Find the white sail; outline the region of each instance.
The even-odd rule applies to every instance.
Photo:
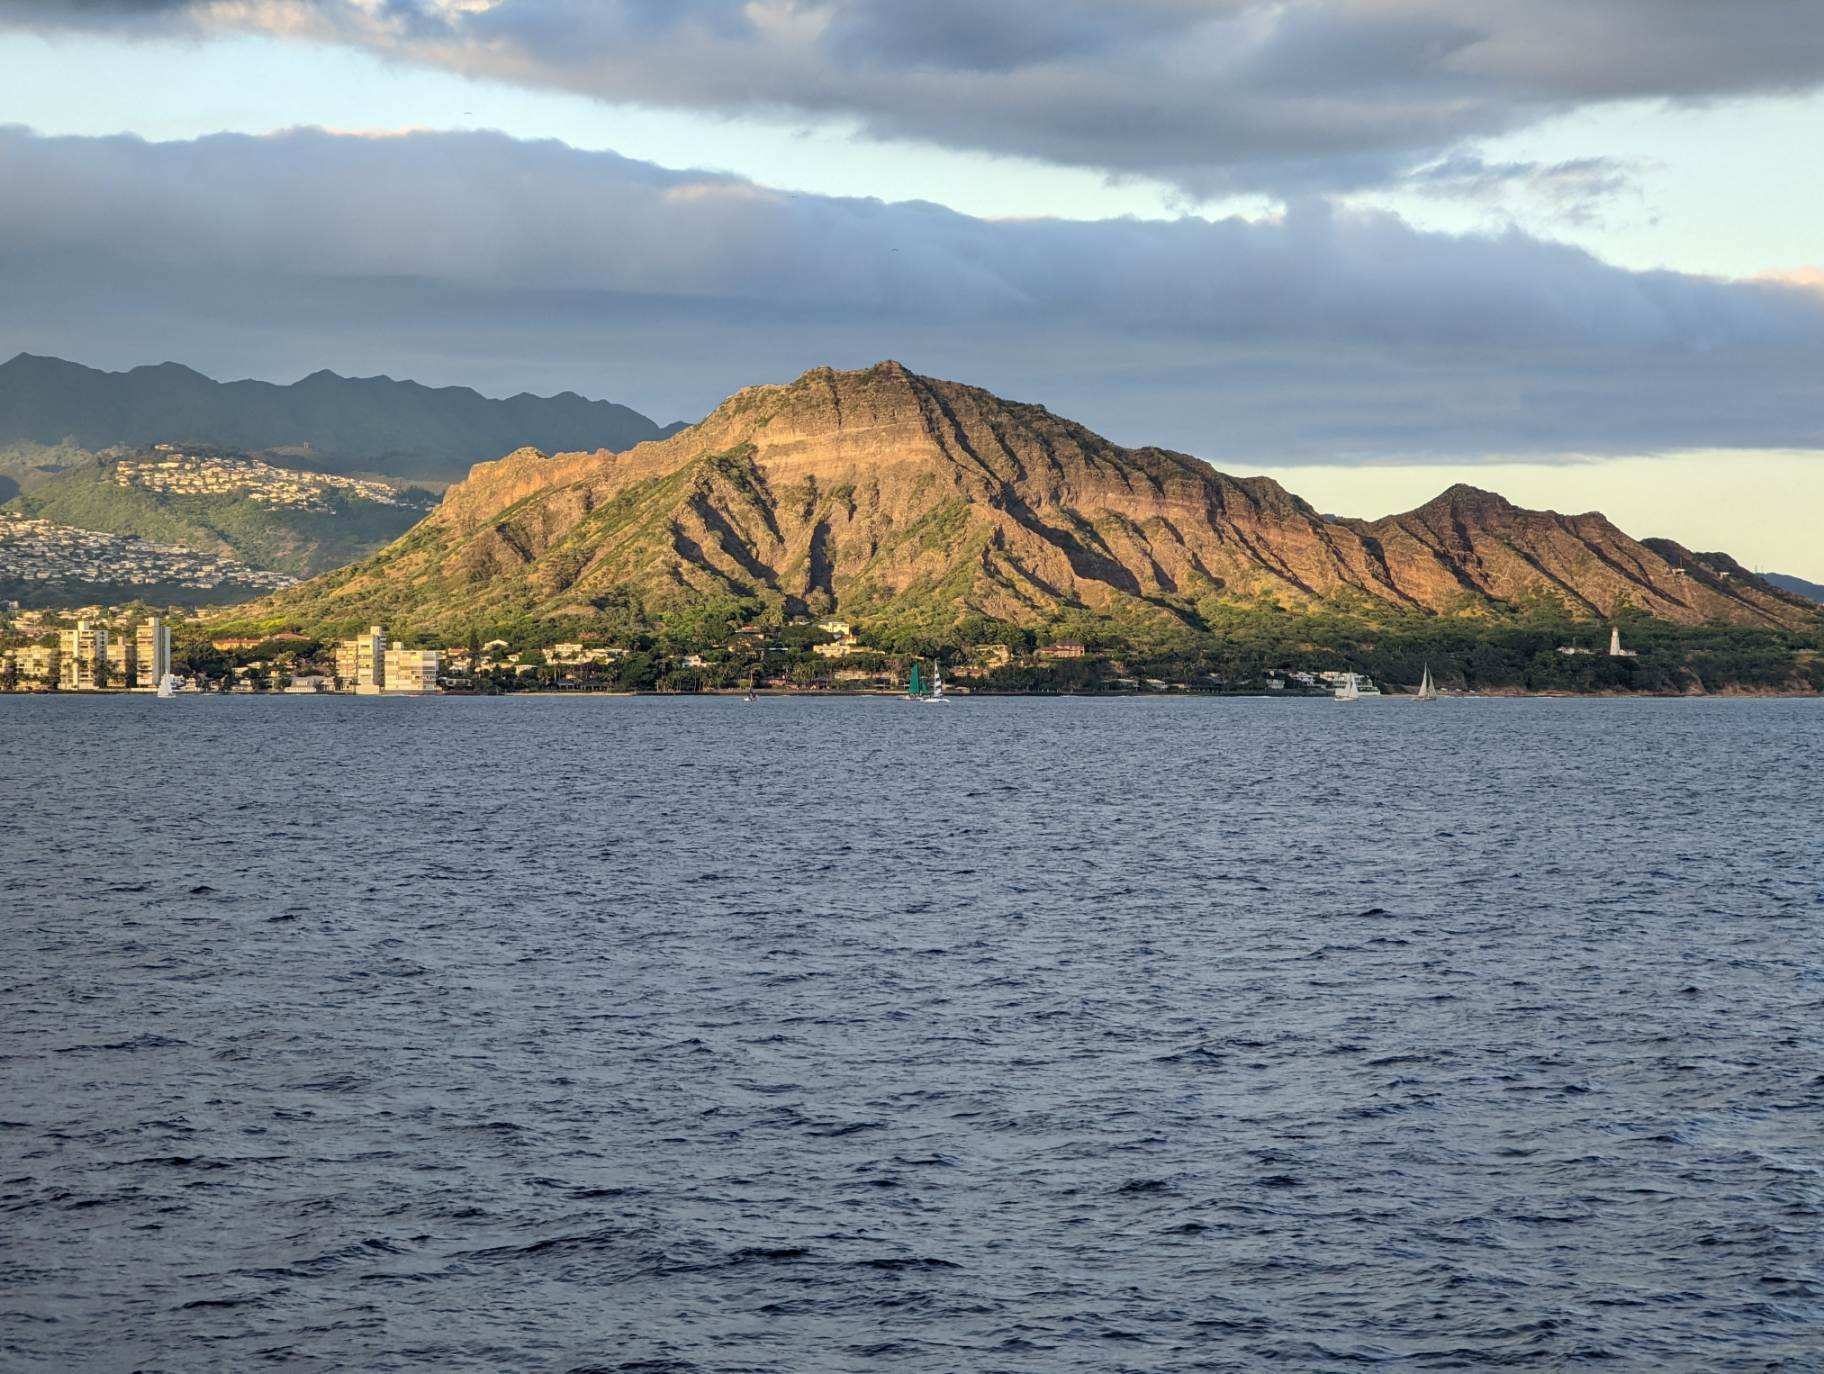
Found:
[[[1357,676],[1352,672],[1345,675],[1342,685],[1336,688],[1334,695],[1337,700],[1344,701],[1357,701],[1360,696],[1360,691]]]
[[[1427,663],[1425,667],[1423,677],[1417,695],[1418,700],[1437,700],[1439,696]]]

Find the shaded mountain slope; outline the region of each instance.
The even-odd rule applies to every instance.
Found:
[[[309,465],[336,472],[364,471],[402,478],[454,480],[472,463],[529,442],[545,448],[623,448],[664,435],[665,429],[628,407],[566,393],[553,397],[517,396],[495,401],[464,387],[433,388],[383,377],[347,378],[322,370],[288,386],[250,380],[220,383],[173,362],[111,374],[54,358],[21,353],[0,367],[0,442],[71,443],[90,449],[166,441],[252,451],[309,448]]]
[[[1759,575],[1762,580],[1780,590],[1803,598],[1812,602],[1824,604],[1824,585],[1791,574],[1764,573]]]

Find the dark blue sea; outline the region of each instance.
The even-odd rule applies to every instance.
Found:
[[[8,1370],[1097,1371],[1444,1369],[1820,1370],[1824,1351],[1824,701],[1090,700],[379,699],[0,699],[0,1367]]]

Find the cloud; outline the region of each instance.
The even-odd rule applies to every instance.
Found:
[[[163,357],[284,378],[324,366],[465,382],[490,392],[571,387],[669,415],[700,413],[730,390],[825,362],[858,366],[885,356],[1048,403],[1130,441],[1170,442],[1214,458],[1580,452],[1700,446],[1824,447],[1824,408],[1813,380],[1824,355],[1824,299],[1789,282],[1746,283],[1616,269],[1580,250],[1523,236],[1424,233],[1392,215],[1303,203],[1270,220],[983,221],[931,205],[784,193],[737,179],[483,133],[218,135],[188,142],[39,137],[17,127],[0,131],[0,292],[0,351],[28,348],[113,366]]]
[[[1558,219],[1571,224],[1596,223],[1604,206],[1625,194],[1638,198],[1637,168],[1624,160],[1599,157],[1578,158],[1551,163],[1535,161],[1489,162],[1474,154],[1460,153],[1417,168],[1408,174],[1407,185],[1413,190],[1429,196],[1477,201],[1493,208],[1508,207],[1518,198],[1549,208]]]
[[[1287,195],[1389,184],[1480,139],[1589,104],[1640,98],[1695,100],[1814,90],[1824,79],[1824,6],[1781,0],[1169,0],[418,0],[14,0],[0,22],[38,27],[118,25],[135,32],[205,34],[249,29],[358,46],[404,61],[618,101],[732,114],[775,114],[850,122],[876,138],[913,140],[1169,181],[1194,197],[1254,189]]]

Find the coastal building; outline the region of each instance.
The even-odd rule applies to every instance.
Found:
[[[1636,656],[1634,651],[1624,649],[1621,644],[1618,627],[1612,627],[1610,643],[1608,653],[1609,657],[1632,657]]]
[[[850,640],[844,639],[831,642],[815,644],[811,647],[814,654],[822,657],[836,659],[845,658],[855,653],[864,652],[863,647]]]
[[[359,694],[377,695],[386,685],[386,662],[388,643],[383,627],[374,624],[364,635],[338,643],[336,658],[336,674],[345,690],[352,690]]]
[[[137,662],[136,639],[124,635],[111,636],[107,647],[108,681],[110,686],[131,690],[135,686]]]
[[[21,647],[7,651],[7,659],[12,663],[18,681],[54,686],[58,680],[61,651],[58,646],[36,645]]]
[[[1039,657],[1052,660],[1084,659],[1087,653],[1086,647],[1080,642],[1066,641],[1040,648],[1037,652]]]
[[[591,646],[579,643],[559,643],[544,652],[548,664],[557,665],[606,664],[626,656],[629,651],[623,648],[602,646]],[[509,661],[516,661],[518,656],[514,655]]]
[[[62,630],[60,636],[59,685],[64,690],[98,690],[106,670],[109,636],[106,627],[94,620],[80,619],[75,627]]]
[[[384,691],[390,695],[415,695],[434,694],[438,692],[439,654],[435,649],[392,648],[386,651],[384,658]]]
[[[133,685],[137,690],[156,690],[160,682],[171,670],[170,633],[167,625],[161,617],[154,616],[139,625],[135,634],[136,667]]]

